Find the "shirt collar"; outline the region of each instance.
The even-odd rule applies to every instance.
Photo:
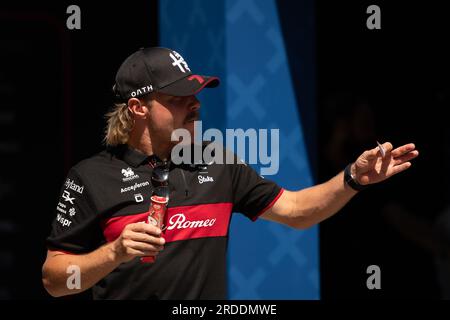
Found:
[[[123,159],[127,164],[131,166],[136,167],[143,164],[149,164],[153,167],[164,162],[158,157],[154,154],[149,156],[133,148],[126,144],[123,144],[118,146],[117,147],[119,157]]]
[[[114,148],[118,157],[124,161],[129,165],[133,167],[137,167],[140,165],[144,163],[148,163],[150,157],[147,155],[141,152],[130,147],[126,144],[122,144]]]

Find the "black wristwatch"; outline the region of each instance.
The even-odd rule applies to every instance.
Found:
[[[361,191],[367,188],[370,185],[363,185],[359,184],[356,180],[351,174],[351,167],[352,163],[351,163],[347,165],[344,171],[344,181],[353,189],[357,191]]]

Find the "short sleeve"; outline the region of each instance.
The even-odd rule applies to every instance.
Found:
[[[233,211],[242,213],[254,222],[260,215],[273,206],[273,205],[283,192],[283,189],[274,182],[264,178],[257,173],[254,169],[239,160],[238,163],[231,165],[232,174]]]
[[[69,172],[67,177],[62,187],[56,208],[56,216],[53,222],[50,235],[47,239],[47,247],[52,250],[59,250],[74,253],[87,253],[99,247],[103,241],[103,236],[95,206],[88,187],[73,167]]]

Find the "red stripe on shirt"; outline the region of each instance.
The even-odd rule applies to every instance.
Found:
[[[188,206],[169,207],[164,218],[164,224],[167,226],[163,233],[163,236],[167,242],[208,237],[217,237],[226,236],[228,233],[230,218],[232,211],[232,203],[215,203],[213,204],[204,204]],[[131,215],[114,217],[103,221],[102,226],[105,239],[109,242],[113,241],[120,235],[125,226],[131,223],[147,222],[148,212]]]

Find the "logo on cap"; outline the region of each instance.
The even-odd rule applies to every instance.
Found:
[[[147,85],[149,86],[146,86],[131,92],[131,96],[133,97],[140,96],[144,94],[149,93],[153,91],[153,89],[152,85]]]
[[[173,61],[172,65],[175,66],[177,66],[180,70],[181,72],[185,73],[187,69],[189,72],[191,71],[187,63],[181,55],[175,51],[172,51],[169,55]]]

